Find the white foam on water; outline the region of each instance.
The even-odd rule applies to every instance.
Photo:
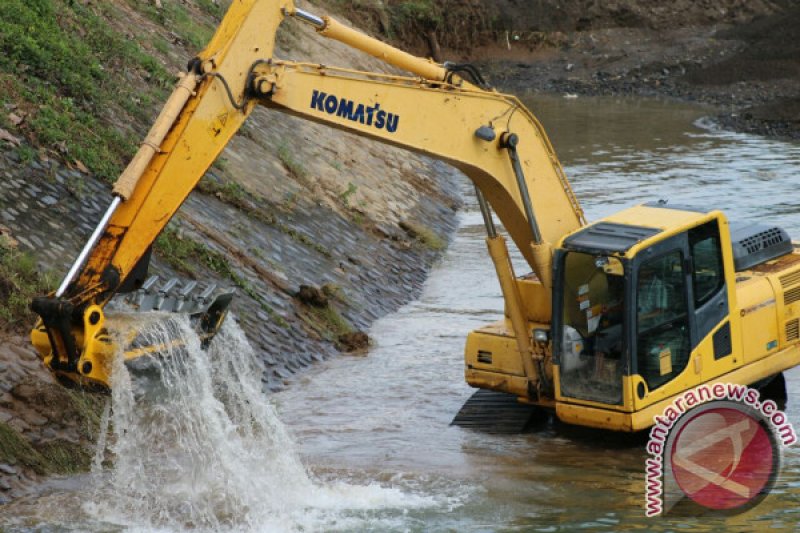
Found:
[[[152,359],[159,383],[143,395],[137,394],[121,354],[116,359],[113,370],[108,450],[98,449],[94,467],[96,487],[94,501],[83,508],[91,516],[126,527],[132,531],[302,531],[359,529],[365,526],[389,529],[400,526],[395,520],[407,510],[438,507],[444,503],[440,498],[377,483],[360,484],[314,480],[301,462],[294,443],[261,387],[262,367],[238,325],[230,316],[208,349],[202,349],[200,340],[188,322],[174,317],[156,322],[147,330],[148,343],[161,344],[170,339],[181,338],[183,346],[169,348],[163,357]],[[100,458],[109,451],[114,461],[108,472],[102,472]]]

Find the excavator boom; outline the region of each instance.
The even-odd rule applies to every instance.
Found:
[[[441,159],[462,170],[475,184],[486,220],[490,248],[518,336],[519,350],[533,387],[543,371],[534,367],[529,335],[524,332],[523,308],[508,254],[493,226],[492,208],[540,281],[540,292],[550,293],[551,245],[586,222],[541,124],[515,97],[492,91],[473,69],[457,65],[442,65],[408,54],[326,17],[319,17],[295,8],[290,0],[246,0],[233,3],[206,49],[193,59],[133,160],[114,186],[112,204],[56,293],[36,300],[33,307],[43,318],[33,331],[34,341],[46,364],[58,373],[80,383],[108,384],[108,341],[103,308],[115,294],[140,288],[144,282],[152,243],[257,104]],[[313,25],[321,35],[347,44],[412,74],[401,76],[278,60],[273,54],[278,26],[288,17]]]

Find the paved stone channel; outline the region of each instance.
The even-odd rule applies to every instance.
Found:
[[[415,239],[399,226],[348,218],[310,198],[299,198],[288,208],[268,202],[259,206],[270,214],[275,223],[265,223],[211,195],[193,192],[172,224],[179,234],[202,243],[227,257],[237,276],[247,282],[263,301],[259,302],[239,289],[232,309],[254,347],[260,353],[267,370],[263,378],[266,388],[276,390],[298,370],[338,352],[322,324],[316,324],[296,295],[301,285],[335,287],[339,295],[334,307],[355,329],[364,330],[377,318],[399,307],[419,293],[428,268],[441,251]],[[0,223],[8,227],[22,249],[33,253],[45,268],[64,273],[110,203],[109,185],[50,161],[34,161],[21,166],[15,151],[0,152]],[[407,215],[446,240],[455,228],[455,210],[458,205],[457,173],[438,163],[416,159],[419,173],[434,177],[439,190],[434,197],[419,195]],[[198,264],[191,277],[230,286],[233,282]],[[149,272],[164,277],[181,276],[156,257]]]
[[[173,236],[190,240],[225,258],[233,273],[221,274],[197,262],[190,266],[191,273],[180,273],[156,255],[151,263],[150,274],[217,282],[221,286],[237,286],[232,311],[264,364],[264,390],[277,391],[315,362],[340,354],[336,337],[325,316],[296,298],[301,284],[332,289],[329,307],[354,330],[364,331],[377,318],[396,309],[419,294],[428,269],[440,255],[456,226],[461,174],[445,165],[403,150],[263,108],[257,108],[207,176],[221,185],[235,184],[234,190],[248,205],[247,210],[224,194],[192,193],[169,227]],[[76,393],[58,385],[39,361],[25,335],[7,335],[0,330],[0,504],[30,493],[49,473],[71,474],[89,467],[103,398]],[[45,156],[54,147],[43,147],[32,161],[27,159],[37,151],[0,140],[0,231],[9,231],[21,250],[32,253],[40,265],[62,278],[111,201],[110,185]],[[277,56],[386,73],[387,65],[320,36],[310,26],[287,26],[277,50]],[[170,68],[182,69],[187,60],[180,53]],[[57,160],[71,160],[70,154],[58,153]]]

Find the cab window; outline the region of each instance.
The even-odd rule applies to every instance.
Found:
[[[724,275],[719,230],[716,221],[689,230],[689,241],[694,268],[692,277],[694,288],[694,301],[696,309],[701,307],[717,294],[724,284]]]
[[[671,379],[685,368],[689,357],[689,336],[687,295],[685,277],[683,271],[683,254],[678,250],[669,253],[642,263],[639,269],[636,294],[637,308],[637,371],[646,382],[650,390],[657,388]]]
[[[626,366],[624,344],[624,327],[625,267],[618,257],[569,252],[565,259],[565,267],[563,311],[563,334],[560,357],[561,391],[566,396],[612,404],[622,404],[622,375]]]

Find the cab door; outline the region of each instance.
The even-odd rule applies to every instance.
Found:
[[[688,231],[688,242],[692,259],[692,302],[696,327],[696,338],[692,345],[695,351],[692,364],[696,374],[704,381],[730,370],[733,362],[732,327],[730,320],[730,308],[729,293],[726,281],[719,221],[715,219]]]
[[[690,304],[691,264],[687,235],[683,233],[657,244],[637,254],[632,290],[634,303],[632,311],[632,359],[633,373],[640,377],[634,392],[638,408],[664,397],[667,391],[661,391],[665,386],[672,392],[678,384],[674,381],[688,366],[691,352],[693,323]]]
[[[732,353],[731,328],[729,321],[729,299],[724,270],[719,219],[713,219],[639,253],[633,263],[635,272],[632,289],[635,315],[631,317],[632,329],[632,373],[636,375],[634,395],[637,409],[696,386],[706,378],[709,373],[718,374],[718,365],[727,363]]]

